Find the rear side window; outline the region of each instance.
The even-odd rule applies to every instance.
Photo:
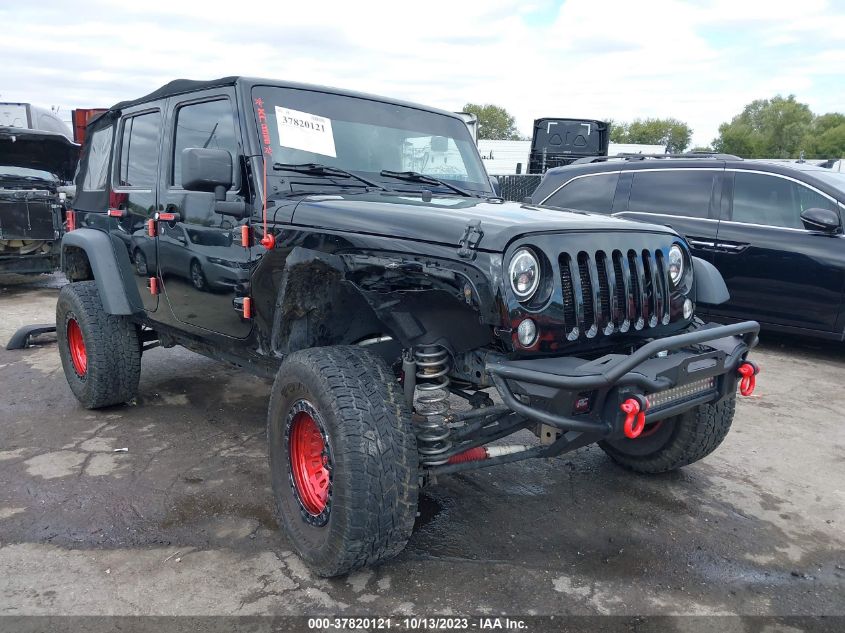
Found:
[[[131,117],[124,120],[122,129],[121,144],[121,151],[119,165],[119,186],[152,188],[156,184],[161,122],[161,113],[157,111]]]
[[[83,191],[101,191],[105,189],[108,175],[109,160],[111,152],[113,133],[112,126],[95,131],[90,138],[85,177],[82,185]]]
[[[634,172],[628,207],[628,211],[647,212],[690,217],[705,218],[709,216],[710,203],[716,171],[690,169],[690,170],[644,171]]]
[[[544,204],[557,207],[576,209],[587,211],[607,213],[611,212],[615,192],[619,177],[618,173],[605,174],[585,176],[572,180],[548,199]]]
[[[227,150],[233,156],[233,171],[237,163],[236,159],[238,152],[232,109],[227,99],[192,104],[180,107],[177,112],[171,184],[181,185],[181,169],[182,151],[187,148],[210,148]]]

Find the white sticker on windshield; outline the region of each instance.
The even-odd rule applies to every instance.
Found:
[[[336,152],[331,122],[328,118],[283,107],[275,106],[275,111],[279,137],[281,146],[332,157],[336,157]]]

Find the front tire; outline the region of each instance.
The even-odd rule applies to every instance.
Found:
[[[659,473],[671,471],[698,461],[713,452],[723,441],[731,427],[736,405],[736,394],[732,394],[717,403],[700,405],[678,416],[647,425],[641,436],[634,439],[624,438],[600,441],[599,445],[615,462],[632,470],[643,473]]]
[[[337,576],[363,566],[377,563],[401,552],[410,536],[416,515],[418,495],[418,456],[408,408],[393,374],[380,358],[358,347],[328,347],[298,351],[285,359],[274,382],[268,415],[268,437],[271,474],[278,518],[296,552],[316,574],[326,577]]]
[[[72,392],[85,408],[94,409],[127,402],[137,394],[140,376],[140,360],[141,354],[137,327],[123,316],[105,314],[95,280],[71,283],[62,287],[57,301],[56,318],[58,348],[65,375]]]

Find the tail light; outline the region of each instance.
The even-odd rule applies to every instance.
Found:
[[[70,232],[77,228],[77,221],[75,211],[71,209],[66,210],[66,231]]]

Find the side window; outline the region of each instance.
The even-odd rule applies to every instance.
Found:
[[[709,214],[715,171],[699,169],[687,169],[683,170],[655,171],[642,170],[634,172],[628,207],[629,211],[647,212],[701,218],[707,218]]]
[[[732,221],[789,228],[804,228],[800,218],[800,203],[797,188],[793,182],[779,177],[763,174],[738,171],[735,175],[732,214]]]
[[[124,120],[122,130],[120,159],[118,169],[119,176],[118,185],[124,187],[137,187],[152,188],[156,184],[161,122],[161,113],[157,111],[131,117]]]
[[[87,160],[87,167],[82,187],[84,191],[102,191],[106,187],[113,135],[113,129],[111,126],[96,131],[90,138]]]
[[[551,206],[597,212],[610,213],[612,209],[614,195],[619,178],[619,173],[584,176],[571,181],[553,195],[544,203]]]
[[[800,207],[800,213],[811,208],[821,208],[825,209],[836,210],[834,203],[824,196],[806,186],[795,184],[798,194],[798,199]]]
[[[228,100],[223,99],[182,106],[177,110],[175,138],[173,152],[172,170],[170,183],[181,187],[181,167],[182,151],[187,148],[211,148],[228,150],[233,156],[233,182],[235,182],[238,151],[232,109]]]

